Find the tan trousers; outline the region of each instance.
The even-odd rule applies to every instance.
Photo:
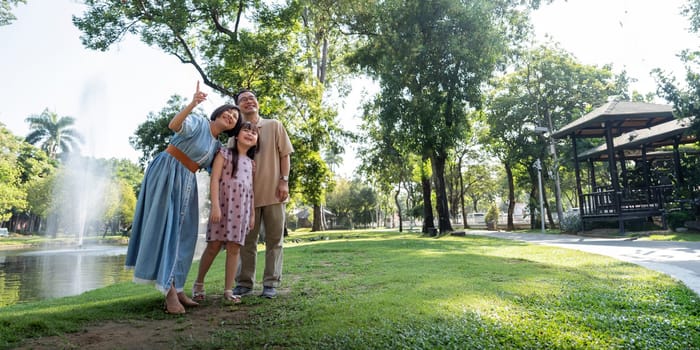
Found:
[[[253,230],[248,233],[246,237],[244,246],[240,250],[240,257],[241,261],[239,270],[236,279],[236,286],[240,286],[249,288],[253,288],[255,283],[257,248],[258,239],[262,225],[264,229],[265,253],[265,265],[263,277],[263,286],[268,287],[279,287],[281,280],[283,261],[283,237],[285,217],[285,204],[281,203],[255,209],[255,224]]]

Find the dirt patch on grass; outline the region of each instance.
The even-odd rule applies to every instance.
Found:
[[[198,307],[188,308],[186,315],[168,315],[162,319],[140,320],[128,320],[110,321],[89,326],[79,332],[27,340],[16,349],[96,349],[171,349],[196,347],[197,342],[206,342],[220,329],[231,330],[249,318],[249,311],[253,306],[245,302],[247,298],[259,298],[256,296],[248,296],[241,304],[234,304],[224,301],[221,295],[207,296],[207,300]]]

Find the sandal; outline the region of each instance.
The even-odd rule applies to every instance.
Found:
[[[224,295],[224,300],[233,302],[235,304],[241,303],[241,296],[239,295],[234,295],[232,290],[225,290]]]
[[[206,293],[204,287],[204,283],[194,283],[192,290],[192,299],[195,301],[204,301],[206,297]]]

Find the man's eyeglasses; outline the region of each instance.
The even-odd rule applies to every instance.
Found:
[[[245,88],[243,89],[242,89],[234,95],[234,100],[236,104],[240,104],[240,102],[251,100],[255,100],[255,93],[251,90]],[[247,92],[251,94],[253,96],[242,97],[241,99],[240,95],[244,93]]]

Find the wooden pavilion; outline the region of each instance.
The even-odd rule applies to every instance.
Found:
[[[624,221],[633,219],[660,218],[665,227],[665,208],[669,202],[678,200],[674,195],[676,187],[684,183],[680,163],[681,145],[696,142],[688,132],[692,119],[675,119],[671,106],[638,102],[611,101],[605,104],[551,134],[554,139],[570,138],[573,145],[577,192],[579,203],[579,213],[585,231],[587,224],[600,221],[618,221],[620,233],[625,231]],[[660,160],[673,162],[673,173],[662,176],[654,176],[654,165]],[[603,139],[604,143],[590,149],[581,151],[577,149],[577,139],[594,138]],[[594,164],[604,162],[607,166],[607,174],[596,174]],[[586,193],[582,184],[582,164],[588,164]],[[635,181],[630,179],[628,165],[635,163],[637,177]]]

